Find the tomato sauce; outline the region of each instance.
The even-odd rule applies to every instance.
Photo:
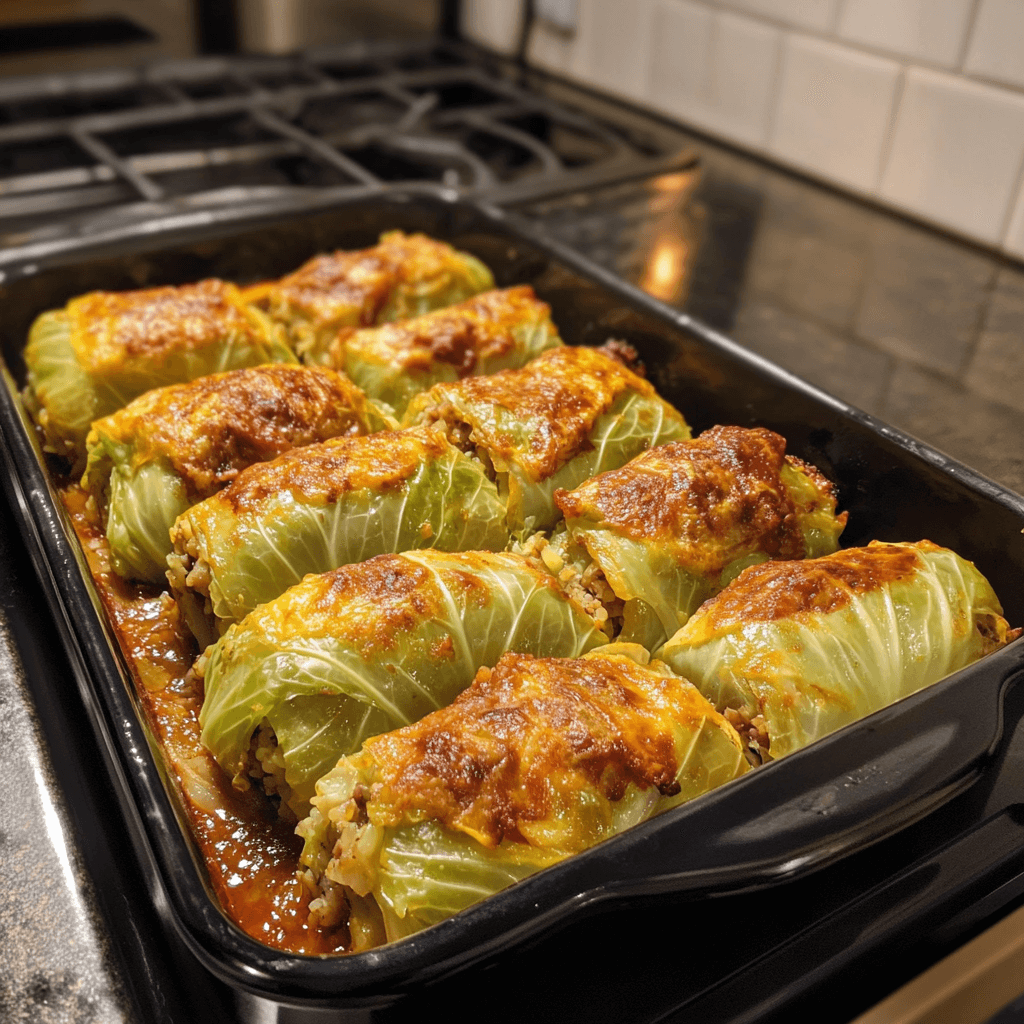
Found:
[[[170,595],[154,587],[128,583],[111,571],[109,550],[102,526],[87,494],[75,483],[61,491],[103,604],[135,683],[137,705],[161,748],[168,775],[176,782],[177,796],[209,873],[210,884],[227,916],[248,935],[273,948],[296,954],[321,955],[346,952],[349,944],[348,928],[310,928],[306,922],[309,894],[297,876],[302,843],[289,824],[280,821],[270,800],[256,787],[239,792],[200,741],[199,713],[202,703],[202,684],[189,673],[197,651]]]

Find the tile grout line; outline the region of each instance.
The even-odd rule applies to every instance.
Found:
[[[901,106],[906,87],[907,67],[903,66],[898,74],[891,101],[888,121],[880,152],[878,169],[873,192],[880,197],[885,172],[894,144]]]
[[[839,36],[839,28],[845,6],[846,0],[836,0],[836,1],[831,21],[830,32],[832,35]]]
[[[712,85],[715,75],[716,65],[719,59],[719,54],[718,50],[721,33],[721,12],[711,11],[708,35],[708,59],[705,63],[704,79],[702,83],[703,97],[698,98],[709,104],[712,93]]]
[[[640,73],[635,81],[636,97],[633,101],[647,101],[651,94],[649,88],[651,73],[654,44],[654,29],[655,15],[658,5],[657,0],[649,0],[642,6],[641,21],[639,31],[640,37],[638,41],[641,59],[646,66]]]
[[[884,359],[890,368],[890,372],[885,375],[885,381],[880,393],[880,399],[883,404],[887,399],[896,367],[903,364],[937,374],[945,379],[953,379],[948,375],[931,367],[926,363],[898,356],[874,341],[824,319],[810,311],[796,305],[780,294],[767,289],[754,287],[750,292],[750,297],[777,312],[806,324],[842,344],[846,350],[856,355],[857,351],[874,354]],[[866,288],[867,272],[862,278]],[[800,370],[794,369],[795,374],[801,375]],[[881,416],[881,412],[871,414]]]
[[[868,245],[866,249],[866,258],[863,265],[863,271],[857,286],[854,302],[851,307],[851,314],[848,329],[851,337],[860,341],[869,341],[858,333],[857,326],[868,293],[869,281],[874,270],[874,258],[879,230],[879,223],[877,218],[873,218],[868,229]]]
[[[861,334],[856,329],[857,316],[863,304],[872,270],[869,259],[863,261],[863,271],[860,276],[854,298],[850,305],[851,316],[840,323],[828,320],[812,310],[799,306],[783,294],[764,287],[753,286],[750,292],[753,297],[788,315],[812,326],[847,345],[884,356],[890,359],[899,359],[893,353],[871,338]],[[872,225],[872,236],[878,225]]]
[[[886,59],[897,72],[875,174],[868,188],[857,187],[830,174],[813,170],[777,151],[774,146],[789,44],[794,40],[815,38],[802,29],[772,28],[778,21],[750,15],[746,12],[736,12],[732,15],[752,26],[760,25],[778,33],[764,121],[763,142],[737,137],[723,125],[693,125],[694,130],[708,135],[751,155],[763,157],[783,168],[809,177],[850,196],[876,202],[884,208],[973,243],[1012,259],[1005,249],[1005,237],[1013,215],[1016,196],[1012,197],[1003,217],[1000,237],[995,241],[981,241],[973,234],[927,214],[886,199],[882,191],[885,175],[893,154],[909,72],[917,67],[928,68],[928,63]],[[712,7],[711,0],[689,0],[689,4],[710,16],[716,29],[721,11],[736,11],[728,0]],[[650,105],[664,116],[671,116],[652,101],[649,66],[643,91],[636,101]],[[933,73],[940,74],[952,84],[972,81],[943,67]],[[866,52],[858,47],[835,41],[831,45],[852,55]],[[660,4],[652,3],[648,11],[647,37],[653,39],[653,13]],[[1003,100],[1018,94],[1015,89],[995,89]],[[1024,186],[1024,162],[1017,173],[1016,188]],[[973,0],[972,14],[977,16],[980,0]],[[685,126],[690,122],[676,114],[674,118]],[[673,6],[673,0],[660,0],[667,6]],[[845,10],[845,0],[840,0],[839,10]]]
[[[775,52],[765,122],[765,132],[763,146],[765,153],[773,154],[772,144],[780,99],[786,48],[789,36],[787,32],[781,30],[775,42]]]
[[[1012,83],[979,73],[963,71],[958,73],[948,72],[951,76],[959,80],[991,88],[1019,96],[1024,95],[1024,83],[1018,84]]]
[[[971,330],[971,338],[965,349],[956,377],[957,384],[964,390],[972,394],[977,394],[966,382],[967,373],[977,354],[983,332],[988,319],[1000,274],[1000,268],[996,265],[992,266],[989,278],[982,290],[983,300],[980,304],[976,318]]]
[[[895,421],[890,411],[890,402],[896,378],[900,365],[900,359],[888,352],[888,366],[889,370],[882,383],[879,406],[878,417],[889,422]]]
[[[970,47],[980,7],[981,0],[972,0],[971,8],[969,13],[961,46],[955,68],[956,72],[963,73]]]
[[[829,43],[848,52],[875,57],[908,66],[918,67],[954,78],[1018,94],[1024,94],[1024,81],[1016,83],[981,73],[962,70],[970,38],[973,33],[975,18],[981,0],[972,0],[973,5],[961,51],[953,66],[923,56],[903,53],[869,43],[851,40],[841,36],[835,31],[797,24],[734,6],[726,0],[716,5],[710,0],[688,0],[710,11],[724,11],[747,20],[794,35],[799,35]]]
[[[1007,208],[1000,226],[998,246],[1005,254],[1007,238],[1018,204],[1024,197],[1024,145],[1022,149]]]
[[[753,12],[748,9],[725,0],[699,0],[703,5],[712,9],[723,10],[755,20],[781,29],[802,31],[819,35],[825,37],[831,37],[829,29],[804,25],[782,18],[759,12]]]

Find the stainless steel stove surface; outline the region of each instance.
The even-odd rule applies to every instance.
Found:
[[[462,194],[520,208],[610,269],[860,406],[940,446],[1018,491],[1024,488],[1024,458],[1004,441],[1024,430],[1019,348],[1024,273],[1004,261],[711,145],[657,119],[454,43],[353,46],[286,59],[201,59],[132,70],[0,81],[0,263],[72,248],[130,230],[145,232],[191,217],[230,221],[235,208],[302,211],[327,200],[401,187]],[[779,1020],[801,1004],[820,1020],[847,1020],[1024,901],[1024,822],[1004,790],[1018,775],[973,788],[893,841],[859,855],[854,867],[838,864],[797,894],[751,896],[738,916],[701,919],[704,954],[681,963],[672,937],[692,920],[686,905],[621,909],[585,922],[473,980],[439,986],[415,1012],[575,1020],[585,1004],[589,1020]],[[80,727],[83,709],[25,546],[7,504],[0,500],[0,764],[5,768],[0,841],[6,879],[0,890],[0,1019],[14,1021],[290,1021],[289,1010],[242,1003],[206,974],[148,901],[150,864],[137,864],[101,758]],[[822,955],[847,966],[825,1006],[802,964]],[[1007,713],[1013,733],[1005,761],[1024,773],[1024,694],[1019,686]],[[680,992],[693,977],[716,986],[714,997],[680,1010]],[[769,951],[762,936],[787,914],[792,934]],[[378,1020],[370,1010],[354,1009],[325,1021]],[[861,935],[874,942],[859,960],[853,951]]]
[[[201,58],[123,69],[0,79],[0,264],[100,241],[105,234],[165,228],[176,216],[230,219],[235,210],[300,210],[332,200],[397,188],[454,193],[499,202],[532,199],[693,166],[697,153],[682,131],[636,112],[564,86],[446,40],[438,43],[362,44],[286,58]],[[162,927],[146,898],[141,869],[123,855],[131,842],[109,800],[109,778],[76,724],[82,713],[69,687],[65,704],[33,681],[70,677],[71,669],[49,635],[47,610],[33,578],[35,572],[3,501],[0,691],[4,811],[0,840],[8,882],[0,891],[0,954],[7,969],[0,981],[0,1019],[7,1021],[122,1021],[235,1017],[229,994],[195,972],[191,956]]]
[[[194,209],[224,210],[238,204],[285,208],[395,188],[449,189],[460,195],[505,204],[693,165],[697,154],[683,133],[654,118],[577,92],[568,103],[568,92],[510,62],[488,58],[452,42],[418,44],[368,44],[316,51],[295,58],[237,59],[202,58],[130,70],[0,81],[0,244],[9,250],[69,237],[92,237],[113,225],[152,220]]]

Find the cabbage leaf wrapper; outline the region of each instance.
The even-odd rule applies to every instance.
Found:
[[[657,395],[652,385],[602,349],[563,346],[549,349],[521,368],[436,385],[410,401],[403,423],[408,424],[443,422],[453,443],[475,454],[493,469],[501,494],[507,497],[509,529],[515,535],[552,526],[561,518],[553,500],[556,489],[572,489],[598,473],[619,467],[651,446],[691,437],[682,414]]]
[[[481,552],[450,553],[426,550],[397,555],[387,554],[308,578],[231,627],[197,664],[196,673],[204,678],[205,697],[200,719],[203,742],[240,786],[250,771],[299,815],[305,813],[317,779],[369,736],[411,723],[452,701],[471,681],[480,667],[494,665],[507,650],[576,656],[606,641],[594,622],[544,573],[516,554]]]
[[[509,542],[504,505],[481,463],[450,444],[438,428],[421,427],[357,437],[341,437],[288,452],[280,458],[245,469],[231,485],[180,516],[172,531],[171,586],[186,610],[190,593],[196,608],[185,616],[190,623],[206,604],[217,625],[210,637],[311,574],[381,555],[431,547],[442,551],[503,550]]]
[[[46,450],[67,458],[79,469],[91,422],[113,412],[148,390],[228,370],[274,362],[297,362],[280,328],[259,311],[247,305],[237,286],[212,278],[193,284],[125,292],[93,292],[70,300],[64,309],[43,312],[31,327],[25,353],[27,369],[26,406],[44,432]]]
[[[331,346],[340,332],[412,317],[459,302],[494,287],[493,274],[480,260],[443,242],[421,235],[393,231],[382,234],[377,245],[363,250],[333,252],[312,257],[297,270],[277,280],[247,287],[244,298],[284,327],[294,347],[304,361],[329,366]]]
[[[521,366],[545,350],[563,344],[550,317],[550,306],[536,298],[531,286],[522,286],[488,291],[466,301],[407,320],[352,332],[340,331],[330,348],[330,365],[347,373],[371,398],[386,405],[393,414],[401,418],[411,398],[435,384]]]
[[[699,606],[748,566],[769,559],[790,560],[834,553],[848,516],[837,514],[834,486],[815,468],[785,453],[786,440],[770,430],[718,425],[692,440],[675,442],[650,449],[620,468],[598,475],[571,492],[556,491],[555,503],[565,517],[565,531],[555,532],[547,560],[557,572],[583,563],[579,574],[584,586],[598,572],[614,595],[613,617],[622,616],[621,641],[638,642],[654,651],[675,633]]]
[[[344,758],[318,783],[311,813],[296,829],[304,839],[302,876],[313,893],[310,923],[326,925],[347,920],[357,949],[404,937],[443,919],[529,875],[743,774],[749,768],[738,732],[691,686],[635,645],[613,644],[578,659],[505,654],[493,669],[480,669],[472,685],[449,706],[410,726],[367,740],[359,752]]]
[[[876,542],[813,560],[765,563],[746,569],[735,581],[701,607],[659,652],[659,657],[692,680],[717,707],[739,723],[753,746],[777,759],[944,677],[1004,645],[1021,631],[1010,630],[990,584],[971,562],[929,541],[896,544]]]
[[[162,584],[171,550],[170,530],[178,516],[234,479],[245,466],[275,457],[289,449],[340,435],[364,434],[387,426],[389,422],[350,380],[329,369],[288,364],[273,364],[206,376],[190,382],[149,391],[111,415],[95,422],[87,438],[87,463],[81,485],[93,495],[103,513],[115,571],[122,577]]]

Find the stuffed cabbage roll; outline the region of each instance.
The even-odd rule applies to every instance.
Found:
[[[245,291],[245,298],[285,327],[294,347],[306,362],[328,363],[330,348],[340,332],[416,316],[461,301],[495,286],[490,270],[474,256],[421,234],[407,235],[398,230],[382,234],[378,245],[363,250],[334,252],[313,257],[297,270],[280,279],[252,286]]]
[[[149,389],[190,380],[213,373],[272,362],[296,362],[282,332],[265,315],[247,305],[235,285],[212,279],[199,283],[126,292],[93,292],[71,300],[64,309],[45,312],[34,321],[25,351],[27,370],[26,406],[44,432],[46,449],[78,463],[84,453],[84,442],[92,422],[120,408]]]
[[[82,483],[102,509],[115,572],[126,578],[162,584],[171,550],[170,529],[179,515],[235,478],[243,467],[272,458],[291,448],[341,435],[363,434],[388,426],[388,422],[365,398],[361,391],[344,376],[325,368],[278,364],[231,371],[147,392],[122,409],[94,423],[87,439],[88,458]]]
[[[600,349],[565,346],[547,350],[522,368],[437,385],[412,399],[403,422],[407,424],[443,422],[453,443],[476,454],[491,469],[508,504],[510,529],[515,535],[552,526],[560,517],[553,500],[556,488],[571,489],[600,472],[619,467],[649,447],[691,436],[683,415],[658,396],[651,384]]]
[[[304,814],[318,778],[371,735],[408,724],[449,703],[471,682],[479,667],[494,665],[507,650],[577,656],[606,640],[594,622],[567,597],[552,578],[513,554],[480,552],[447,553],[429,550],[377,557],[304,580],[273,601],[260,606],[227,632],[197,663],[196,672],[204,679],[205,697],[201,715],[202,741],[243,788],[249,775],[262,779],[265,790],[278,793],[297,814]]]
[[[992,587],[972,563],[926,540],[913,544],[874,543],[813,560],[765,563],[747,569],[731,584],[701,607],[661,650],[658,656],[697,685],[709,700],[732,719],[755,751],[778,758],[932,683],[1004,645],[1021,631],[1010,630]]]
[[[579,659],[505,654],[493,669],[481,668],[471,686],[450,705],[407,727],[367,740],[358,753],[344,758],[318,783],[312,812],[296,829],[304,839],[304,879],[314,894],[310,923],[324,925],[347,921],[357,950],[418,931],[541,869],[743,774],[748,768],[739,735],[690,684],[657,663],[644,664],[646,653],[634,645],[611,645]]]
[[[620,640],[637,642],[653,650],[673,634],[702,603],[746,567],[768,559],[813,558],[835,552],[847,515],[836,516],[835,490],[816,468],[785,454],[786,439],[766,429],[717,426],[688,441],[675,442],[650,449],[618,469],[601,474],[572,491],[556,491],[554,501],[565,518],[565,530],[556,531],[542,557],[566,585],[572,579],[603,600],[612,617],[622,622]]]
[[[411,398],[436,383],[521,366],[545,350],[563,344],[550,318],[550,307],[536,298],[531,286],[488,291],[466,301],[415,318],[338,335],[330,349],[330,365],[345,371],[370,397],[387,405],[400,418]]]
[[[219,628],[239,620],[258,605],[276,597],[308,575],[382,554],[429,548],[445,551],[505,549],[509,541],[504,506],[481,463],[450,444],[438,428],[421,427],[357,437],[342,437],[289,452],[272,461],[249,467],[228,487],[181,515],[172,529],[171,584],[200,642],[214,640],[218,631],[194,620],[204,607]]]

